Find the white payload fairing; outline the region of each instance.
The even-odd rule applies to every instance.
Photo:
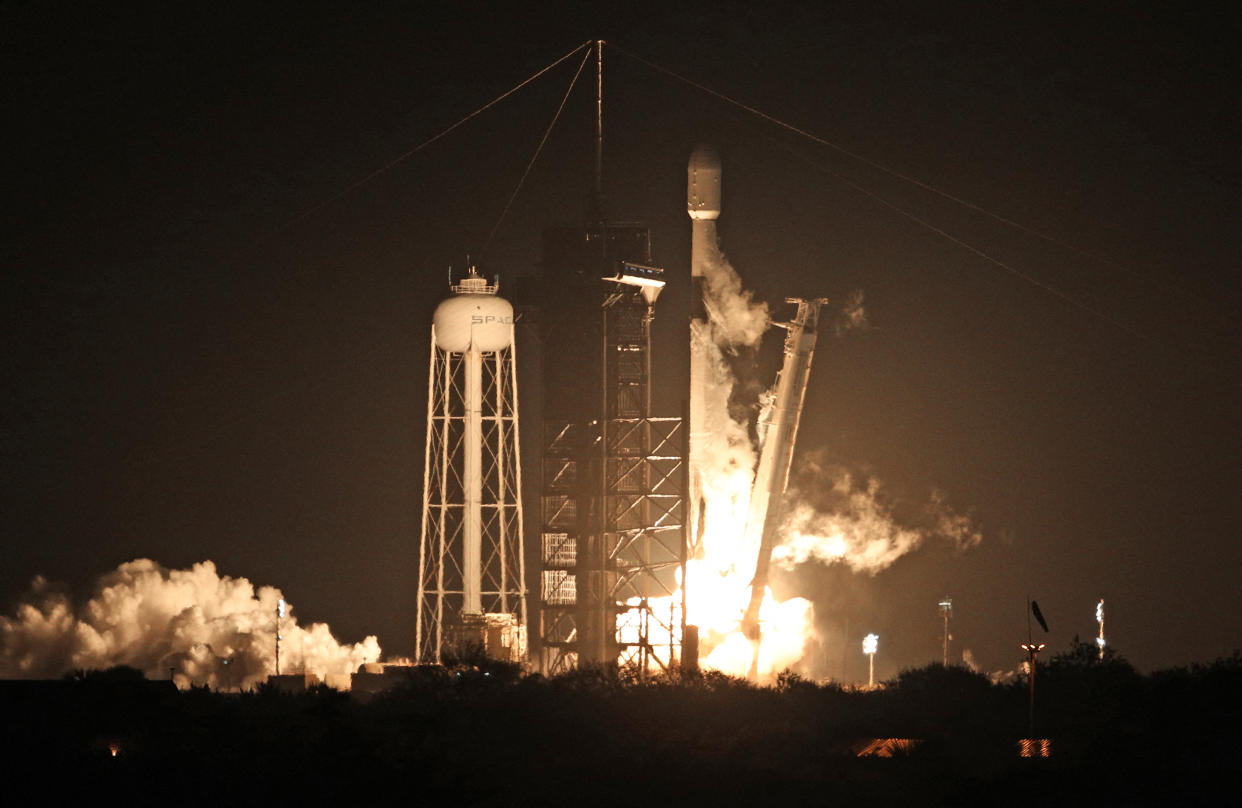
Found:
[[[701,143],[693,151],[688,166],[687,209],[692,222],[691,267],[692,292],[691,303],[691,351],[689,409],[690,448],[689,452],[690,500],[690,557],[694,556],[701,543],[704,522],[703,491],[701,477],[702,454],[706,436],[706,393],[711,373],[703,337],[708,325],[703,286],[710,262],[719,260],[716,223],[721,211],[722,173],[720,158],[714,147]]]

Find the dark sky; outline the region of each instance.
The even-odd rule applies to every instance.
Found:
[[[878,676],[939,658],[938,597],[954,596],[956,642],[989,670],[1015,667],[1027,593],[1041,601],[1056,649],[1094,633],[1094,601],[1106,597],[1113,645],[1143,669],[1210,659],[1242,646],[1240,440],[1242,119],[1239,12],[1113,3],[990,4],[826,4],[812,13],[795,6],[691,4],[678,11],[632,6],[597,20],[583,11],[501,12],[470,2],[401,12],[225,2],[186,8],[15,2],[0,6],[6,105],[1,593],[9,610],[36,572],[84,588],[99,574],[139,555],[177,567],[210,557],[223,572],[282,587],[304,618],[327,620],[343,640],[375,632],[390,655],[412,650],[429,319],[451,265],[480,250],[572,76],[575,60],[339,200],[287,224],[587,39],[601,37],[884,165],[1056,239],[1047,242],[756,119],[607,50],[605,184],[610,214],[651,222],[657,260],[673,276],[657,322],[659,404],[674,412],[683,394],[689,234],[684,205],[685,160],[698,140],[716,143],[726,166],[722,245],[747,284],[766,300],[864,290],[871,330],[822,343],[813,371],[799,447],[883,483],[894,504],[925,502],[934,489],[983,528],[983,544],[961,555],[933,542],[872,579],[825,568],[785,583],[816,600],[826,628],[851,626],[844,673],[866,676],[854,633],[879,632]],[[591,98],[582,83],[482,263],[505,281],[533,271],[542,226],[580,222],[589,183]],[[1072,299],[1071,304],[857,192],[856,184]],[[757,358],[757,378],[769,379],[779,358],[775,340]]]

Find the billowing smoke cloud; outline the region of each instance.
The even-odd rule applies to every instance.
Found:
[[[939,493],[933,493],[929,501],[917,508],[906,523],[900,523],[883,496],[881,483],[873,477],[859,480],[842,468],[821,465],[812,457],[800,477],[810,476],[816,483],[813,501],[805,488],[789,492],[791,501],[782,524],[780,545],[774,549],[772,560],[786,570],[812,560],[847,564],[853,571],[875,574],[917,548],[928,538],[941,538],[961,549],[972,547],[981,542],[981,534],[969,516],[957,513],[945,503]]]
[[[754,574],[757,547],[746,546],[744,528],[757,456],[749,431],[750,408],[730,408],[736,380],[730,360],[739,350],[757,347],[770,322],[768,306],[743,287],[741,279],[714,244],[709,244],[707,259],[702,268],[706,322],[692,325],[692,348],[697,365],[707,369],[703,424],[697,449],[704,507],[703,530],[695,557],[687,564],[688,620],[700,626],[704,667],[745,675],[754,662],[759,676],[770,676],[798,659],[810,624],[810,603],[801,599],[779,604],[767,600],[760,614],[765,623],[765,640],[757,660],[751,642],[740,632],[739,621],[749,597],[749,583]]]
[[[748,545],[744,532],[757,452],[748,427],[753,407],[730,407],[737,381],[732,359],[740,350],[756,347],[772,323],[767,305],[756,300],[715,246],[711,244],[703,270],[707,322],[692,326],[692,347],[696,362],[710,370],[704,400],[705,420],[698,443],[704,509],[703,528],[697,554],[687,565],[688,621],[699,625],[704,666],[735,674],[754,670],[761,679],[804,662],[808,647],[824,648],[823,637],[817,646],[812,602],[799,596],[777,602],[769,588],[759,614],[763,637],[757,659],[752,641],[739,631],[742,611],[748,601],[759,547]],[[789,505],[773,560],[787,570],[809,562],[844,563],[853,571],[874,574],[934,536],[940,536],[963,548],[977,544],[981,536],[968,517],[956,513],[934,494],[930,501],[899,519],[884,502],[879,482],[871,478],[858,483],[845,471],[825,466],[814,457],[802,465],[800,480],[787,494]],[[849,293],[831,326],[837,335],[868,328],[861,290]],[[759,395],[759,407],[771,407],[772,391]]]
[[[709,251],[708,259],[703,267],[704,285],[704,300],[708,315],[711,343],[730,348],[756,346],[770,325],[769,309],[765,302],[755,300],[752,291],[744,288],[740,277],[720,251],[716,249]]]
[[[839,337],[851,332],[867,330],[870,325],[863,303],[864,296],[862,289],[855,289],[846,295],[844,303],[834,316],[832,325],[835,335]]]
[[[703,404],[706,420],[700,454],[705,511],[705,544],[699,551],[708,557],[716,574],[742,572],[738,565],[753,567],[754,555],[740,546],[742,530],[730,528],[744,522],[752,484],[756,457],[746,420],[739,420],[731,413],[730,402],[736,380],[726,354],[757,346],[771,323],[767,303],[754,300],[753,293],[743,288],[740,277],[715,245],[709,245],[709,254],[703,270],[703,290],[708,319],[706,323],[696,324],[692,331],[692,351],[703,358],[703,365],[710,371]]]
[[[100,669],[124,664],[141,670],[150,678],[173,677],[179,686],[204,685],[226,689],[246,688],[260,683],[275,670],[276,608],[282,593],[273,586],[256,587],[246,579],[220,575],[211,561],[203,561],[185,570],[170,570],[146,558],[125,563],[97,580],[92,597],[77,610],[68,596],[55,590],[42,576],[34,578],[31,593],[12,617],[0,617],[0,676],[12,678],[52,678],[76,669]],[[374,635],[354,645],[337,643],[326,624],[299,625],[290,605],[281,624],[281,673],[345,674],[356,670],[361,663],[378,661],[381,651]]]

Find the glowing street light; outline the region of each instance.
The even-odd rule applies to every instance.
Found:
[[[1033,743],[1035,739],[1034,725],[1036,658],[1038,653],[1045,649],[1047,643],[1034,643],[1032,636],[1031,618],[1032,614],[1046,634],[1050,631],[1046,620],[1036,601],[1028,597],[1027,602],[1027,609],[1028,639],[1026,643],[1021,643],[1020,648],[1027,652],[1029,661],[1029,684],[1030,688],[1029,707],[1029,738]]]
[[[1034,730],[1035,679],[1036,671],[1036,655],[1046,648],[1046,643],[1038,643],[1028,642],[1020,644],[1020,648],[1028,653],[1029,661],[1029,678],[1030,686],[1029,709],[1029,734],[1032,739],[1035,737]]]
[[[874,657],[876,653],[878,645],[878,635],[871,633],[864,637],[863,642],[863,651],[869,658],[869,689],[874,688]]]
[[[952,599],[946,596],[940,600],[938,605],[942,615],[944,624],[943,645],[943,666],[948,667],[948,648],[950,639],[949,628],[949,622],[952,612]]]

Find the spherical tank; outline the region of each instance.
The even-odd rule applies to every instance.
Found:
[[[436,343],[440,349],[451,352],[462,353],[472,349],[483,352],[494,352],[510,346],[513,321],[513,307],[507,300],[492,294],[475,294],[467,293],[455,295],[441,302],[435,311],[433,320]]]

